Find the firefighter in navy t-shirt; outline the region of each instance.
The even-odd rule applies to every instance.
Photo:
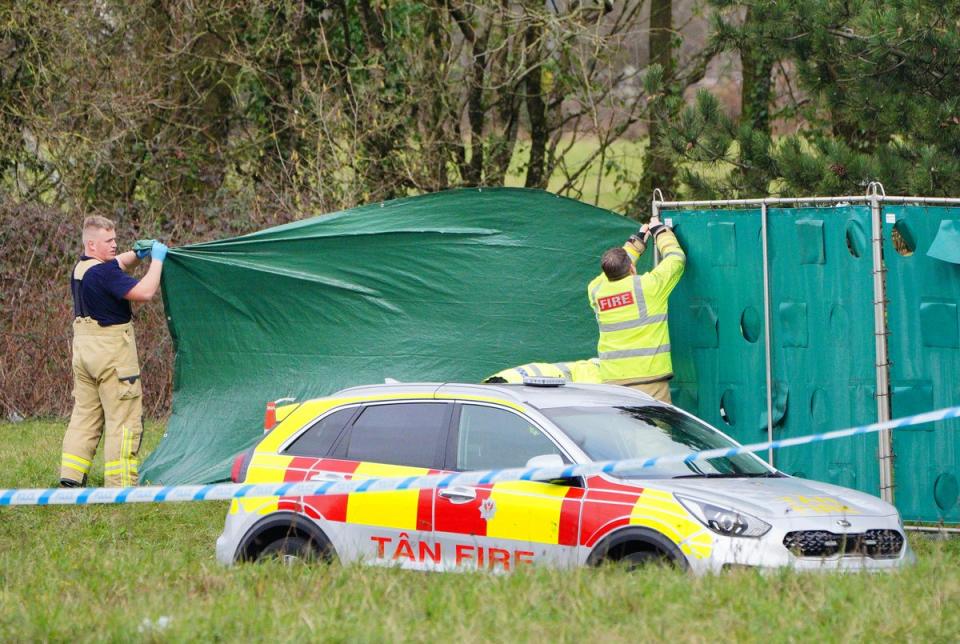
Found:
[[[74,405],[69,425],[64,437],[61,457],[60,484],[63,488],[84,486],[100,439],[104,434],[105,486],[132,486],[138,483],[138,456],[142,432],[142,409],[140,372],[130,302],[150,301],[159,289],[163,262],[168,249],[163,243],[147,240],[138,242],[134,249],[118,255],[114,223],[104,217],[92,216],[83,221],[83,254],[73,270],[71,285],[74,308],[72,369],[74,382]],[[152,261],[146,275],[138,281],[124,272],[149,255]]]

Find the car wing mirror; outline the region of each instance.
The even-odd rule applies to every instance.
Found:
[[[563,457],[555,453],[534,456],[525,463],[527,468],[562,467],[567,464],[564,462]],[[546,478],[539,476],[534,476],[531,480],[569,487],[583,487],[583,482],[582,477],[578,476],[563,478]]]
[[[531,457],[526,463],[526,468],[562,467],[564,464],[563,458],[558,454],[552,453],[550,454],[544,454]]]

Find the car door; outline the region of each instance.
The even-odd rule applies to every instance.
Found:
[[[306,441],[305,449],[319,452],[329,445],[322,458],[296,457],[291,472],[300,472],[301,480],[328,481],[417,476],[438,472],[443,460],[453,406],[451,402],[405,401],[360,405],[352,411],[346,425],[331,439],[325,433],[334,430],[320,428],[312,438],[307,432],[287,449],[295,457],[300,440]],[[439,563],[439,557],[435,556],[432,531],[432,492],[413,489],[385,492],[356,492],[345,495],[305,497],[306,513],[317,520],[333,543],[341,560],[362,560],[368,563],[395,564],[411,568],[427,568]]]
[[[362,404],[338,408],[325,414],[297,436],[280,451],[282,456],[291,457],[284,473],[283,482],[313,481],[317,482],[349,480],[357,465],[348,461],[333,459],[329,457],[334,445],[346,427],[363,409]],[[346,517],[347,495],[313,496],[282,498],[278,509],[296,511],[320,522],[344,522]]]
[[[444,456],[450,421],[454,404],[442,401],[409,401],[366,404],[341,434],[331,453],[333,461],[325,471],[336,471],[336,465],[346,462],[351,479],[386,478],[420,476],[439,472]],[[435,552],[432,530],[433,516],[433,496],[430,490],[409,489],[383,492],[354,492],[348,495],[340,538],[346,558],[418,569],[435,567],[440,561]]]
[[[560,484],[524,481],[506,482],[475,486],[454,486],[434,491],[434,536],[445,568],[473,568],[499,570],[511,570],[534,563],[569,565],[577,562],[578,527],[583,490],[577,478]],[[569,462],[559,447],[530,419],[511,409],[494,405],[464,402],[458,405],[452,425],[446,460],[448,470],[471,471],[525,466],[530,457],[548,454],[558,454]]]

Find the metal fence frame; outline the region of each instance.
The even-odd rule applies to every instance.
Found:
[[[654,189],[652,203],[652,217],[660,217],[664,211],[697,208],[760,208],[762,249],[765,335],[764,342],[766,371],[767,439],[773,441],[771,329],[771,310],[769,280],[767,215],[769,206],[834,206],[842,204],[869,204],[871,211],[875,353],[877,422],[890,420],[891,412],[886,318],[885,269],[883,254],[883,208],[885,204],[946,205],[960,206],[960,198],[944,198],[887,196],[880,182],[870,182],[865,195],[829,197],[739,199],[721,200],[666,201],[660,189]],[[878,433],[878,459],[881,499],[894,503],[893,460],[891,430],[887,429]],[[772,450],[767,459],[773,464]]]

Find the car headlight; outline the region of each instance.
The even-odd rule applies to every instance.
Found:
[[[703,501],[679,495],[675,495],[679,502],[704,525],[713,531],[723,536],[756,538],[765,534],[771,529],[771,525],[749,514]]]

